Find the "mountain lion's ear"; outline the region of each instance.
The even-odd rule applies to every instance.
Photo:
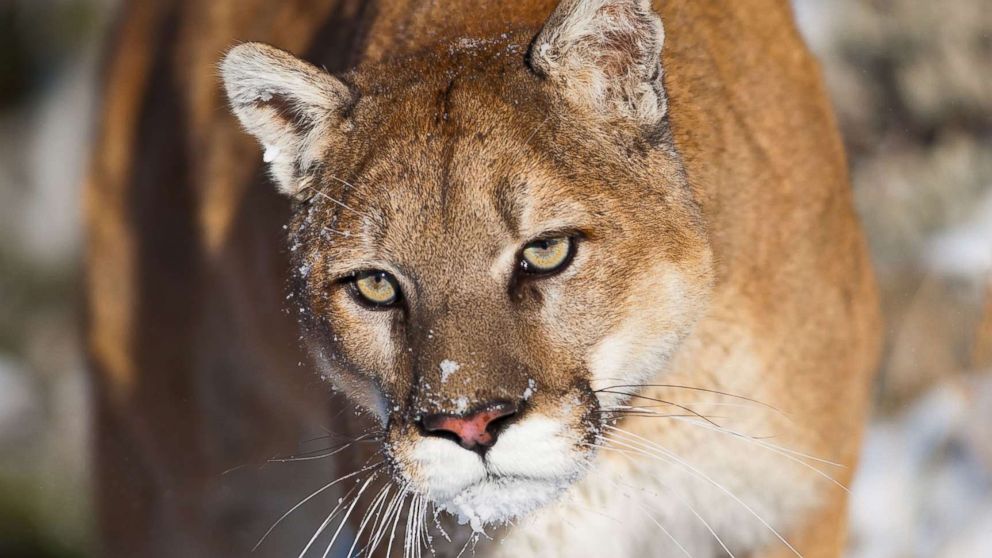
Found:
[[[660,54],[664,38],[663,26],[659,17],[652,9],[650,0],[562,0],[532,44],[529,64],[539,74],[559,84],[570,101],[605,115],[630,117],[642,124],[656,124],[664,117],[667,107],[662,81]]]
[[[245,43],[231,49],[220,64],[221,75],[232,110],[248,132],[255,136],[264,147],[264,161],[270,165],[270,172],[280,191],[295,197],[307,185],[304,176],[326,151],[335,134],[344,124],[343,112],[354,102],[354,95],[347,85],[326,72],[283,51],[261,43]]]

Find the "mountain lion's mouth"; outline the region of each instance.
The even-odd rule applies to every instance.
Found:
[[[591,445],[576,441],[575,426],[543,415],[533,415],[508,427],[493,446],[484,455],[464,448],[451,440],[433,437],[402,437],[389,449],[402,482],[406,483],[464,524],[470,524],[477,533],[489,525],[499,525],[526,515],[549,504],[561,496],[584,472],[593,453]]]

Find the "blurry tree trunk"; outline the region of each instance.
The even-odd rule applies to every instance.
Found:
[[[344,406],[310,369],[298,343],[296,323],[285,301],[287,265],[282,227],[289,214],[289,202],[277,194],[264,176],[258,151],[226,110],[214,66],[226,48],[242,40],[264,40],[305,54],[335,71],[351,64],[367,9],[361,0],[146,1],[126,2],[108,52],[100,127],[94,143],[92,167],[84,193],[87,237],[86,272],[87,285],[86,334],[96,403],[95,466],[101,542],[105,556],[244,556],[281,513],[338,474],[329,463],[261,465],[270,457],[294,453],[307,433],[323,435],[334,409]],[[306,541],[327,510],[316,501],[273,534],[273,543],[261,546],[258,555],[282,555]],[[315,450],[335,443],[326,439],[308,447]]]

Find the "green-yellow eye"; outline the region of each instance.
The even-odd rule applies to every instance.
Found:
[[[560,270],[570,261],[573,251],[573,240],[568,237],[559,237],[533,241],[525,246],[521,254],[520,267],[525,272],[535,274],[549,273]]]
[[[375,307],[393,306],[399,299],[400,291],[395,279],[391,274],[383,271],[375,270],[360,273],[355,277],[354,284],[355,291],[362,301]]]

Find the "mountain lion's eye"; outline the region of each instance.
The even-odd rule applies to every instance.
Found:
[[[520,267],[524,272],[534,274],[544,274],[558,271],[568,264],[572,257],[574,242],[570,237],[560,237],[533,241],[525,246],[521,254]]]
[[[394,277],[387,272],[375,270],[358,273],[353,282],[355,292],[362,302],[375,307],[386,307],[395,305],[400,299],[400,290]]]

